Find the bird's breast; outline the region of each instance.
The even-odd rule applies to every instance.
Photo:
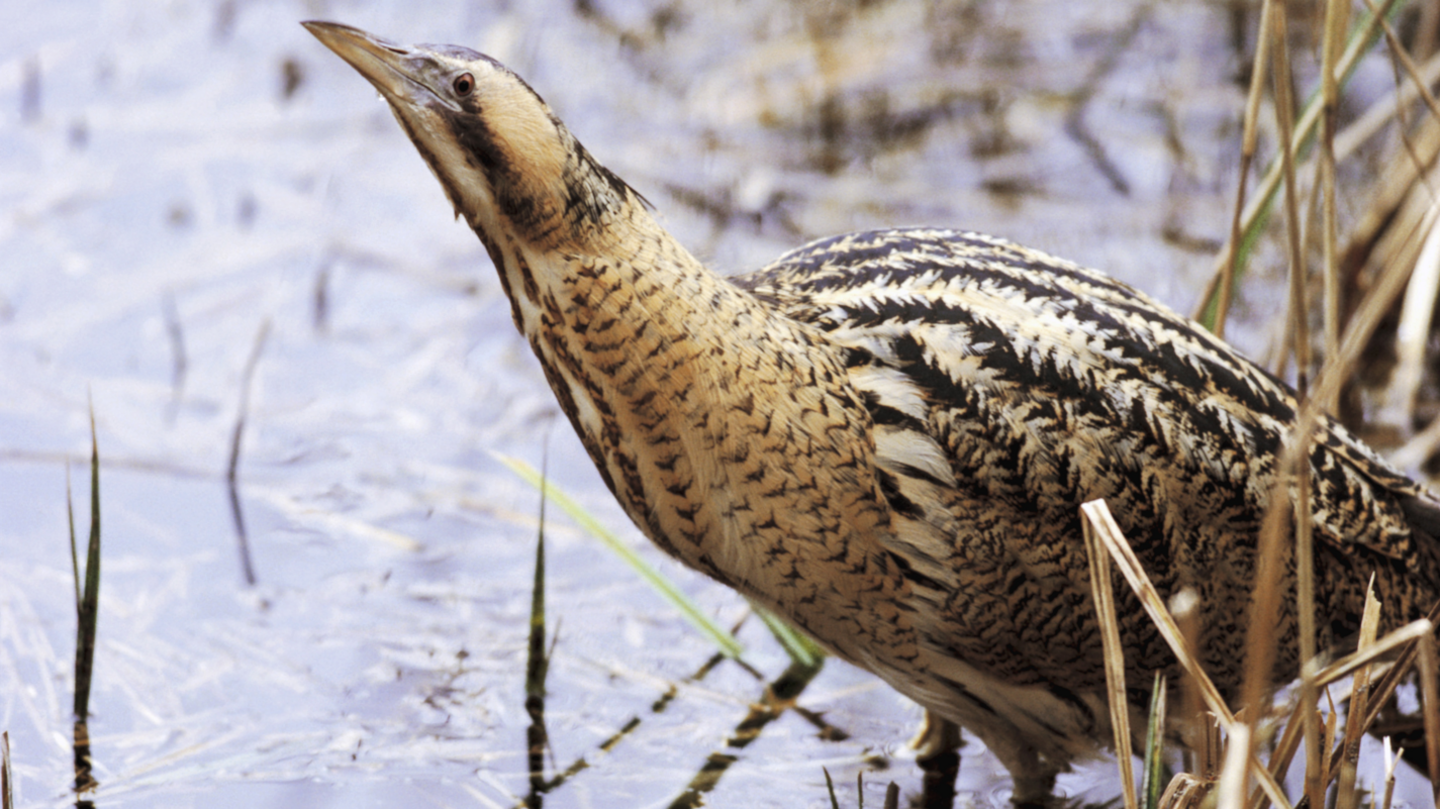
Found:
[[[746,292],[703,269],[687,255],[658,244],[637,246],[629,254],[645,262],[568,257],[561,268],[554,257],[523,256],[507,287],[525,299],[516,305],[520,322],[559,401],[607,485],[637,525],[666,552],[790,618],[848,658],[864,662],[906,651],[911,643],[897,594],[907,586],[880,541],[891,520],[875,471],[873,426],[858,394],[850,387],[840,354],[820,331],[778,316]]]

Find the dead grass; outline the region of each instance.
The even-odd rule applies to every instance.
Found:
[[[1292,441],[1278,474],[1271,502],[1295,504],[1268,514],[1260,541],[1260,566],[1252,601],[1243,705],[1272,706],[1273,619],[1279,600],[1278,578],[1290,552],[1295,555],[1302,672],[1297,696],[1288,710],[1248,711],[1237,719],[1196,661],[1194,611],[1183,595],[1170,608],[1152,586],[1102,502],[1082,506],[1098,617],[1102,622],[1117,749],[1129,750],[1121,656],[1107,570],[1117,566],[1174,652],[1184,672],[1181,701],[1192,770],[1175,775],[1161,797],[1144,807],[1216,806],[1237,809],[1292,805],[1280,786],[1303,739],[1305,743],[1304,791],[1297,804],[1353,809],[1363,804],[1366,788],[1374,790],[1371,806],[1390,807],[1397,759],[1386,738],[1385,782],[1366,785],[1360,777],[1360,742],[1399,683],[1417,666],[1430,772],[1440,773],[1440,710],[1433,620],[1419,620],[1377,638],[1383,606],[1369,595],[1356,652],[1324,665],[1316,644],[1308,475],[1308,448],[1321,411],[1335,412],[1362,356],[1376,354],[1376,341],[1392,338],[1380,328],[1406,293],[1395,333],[1393,390],[1378,394],[1402,435],[1412,427],[1440,276],[1440,239],[1434,226],[1439,208],[1432,178],[1440,148],[1440,109],[1427,85],[1440,75],[1440,62],[1429,56],[1434,37],[1425,37],[1418,58],[1405,50],[1390,21],[1394,4],[1365,2],[1366,12],[1355,27],[1349,26],[1349,3],[1332,0],[1325,5],[1320,86],[1309,104],[1294,115],[1285,4],[1266,0],[1244,121],[1240,178],[1231,233],[1199,312],[1218,334],[1223,330],[1235,282],[1278,194],[1283,188],[1284,238],[1290,269],[1287,345],[1302,406]],[[1358,220],[1342,250],[1337,200],[1338,163],[1388,125],[1396,156],[1374,189],[1347,190],[1374,200]],[[1344,77],[1381,34],[1395,66],[1396,89],[1344,132],[1335,123]],[[1280,142],[1252,200],[1245,197],[1257,151],[1265,82]],[[1440,442],[1440,429],[1427,428],[1401,449],[1398,459],[1411,468],[1431,458]],[[1309,334],[1311,300],[1319,298],[1322,336],[1316,341]],[[1121,755],[1126,807],[1135,806],[1128,756]],[[1430,2],[1421,17],[1433,21],[1440,13],[1440,3]],[[1319,203],[1302,212],[1301,199],[1318,197]],[[1350,699],[1343,724],[1336,703]],[[1267,763],[1256,755],[1269,738]],[[1345,291],[1364,293],[1347,305]]]

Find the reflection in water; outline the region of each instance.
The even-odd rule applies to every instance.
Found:
[[[85,793],[94,791],[99,785],[92,775],[92,762],[87,723],[85,719],[78,719],[74,724],[73,737],[74,769],[75,773],[74,790],[77,796],[76,805],[77,809],[93,809],[94,805],[92,801],[79,797]]]
[[[670,804],[671,809],[694,809],[705,804],[704,795],[712,791],[725,773],[738,759],[738,753],[757,739],[765,728],[788,708],[793,707],[796,700],[823,667],[825,657],[815,656],[807,660],[797,660],[791,663],[781,675],[767,686],[760,700],[752,704],[745,718],[739,723],[726,741],[726,752],[714,751],[680,796]],[[809,715],[807,719],[824,723],[817,716]],[[932,809],[949,809],[949,802]]]
[[[544,754],[549,742],[544,717],[545,699],[545,683],[549,658],[545,645],[545,540],[546,464],[543,459],[540,486],[540,501],[527,654],[525,710],[531,721],[526,730],[529,777],[529,793],[524,804],[532,809],[541,809],[543,794],[549,789],[544,774]]]

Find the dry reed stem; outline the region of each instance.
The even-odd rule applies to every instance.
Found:
[[[1440,119],[1440,104],[1421,78],[1420,71],[1388,21],[1376,11],[1373,0],[1365,0],[1366,6],[1376,17],[1386,38],[1389,49],[1411,81],[1417,88],[1434,118]]]
[[[1207,778],[1213,779],[1218,775],[1217,771],[1219,764],[1223,759],[1225,748],[1221,730],[1217,718],[1211,713],[1206,711],[1206,720],[1203,725],[1205,750],[1210,764],[1210,769],[1202,774]]]
[[[1168,724],[1168,682],[1162,671],[1157,671],[1154,676],[1152,693],[1147,720],[1146,736],[1142,759],[1143,769],[1141,781],[1141,793],[1145,809],[1154,809],[1158,804],[1160,796],[1160,780],[1167,769],[1164,762],[1165,731]]]
[[[1290,443],[1278,468],[1282,470],[1295,470],[1308,455],[1307,448],[1321,413],[1317,403],[1334,398],[1382,319],[1404,287],[1413,264],[1402,264],[1386,266],[1350,321],[1338,352],[1328,357],[1316,378],[1315,390],[1301,408]],[[1278,608],[1278,578],[1288,509],[1272,508],[1267,512],[1261,535],[1259,552],[1260,560],[1252,606],[1245,686],[1242,691],[1244,704],[1260,704],[1269,684],[1269,661],[1273,654],[1270,619]],[[1271,502],[1277,504],[1290,502],[1286,475],[1280,475],[1272,486]],[[1436,210],[1432,207],[1429,215],[1432,220]]]
[[[1405,294],[1395,338],[1397,358],[1387,395],[1389,412],[1385,419],[1408,430],[1413,421],[1415,399],[1423,377],[1426,348],[1435,307],[1437,292],[1440,292],[1440,228],[1432,228],[1426,236]]]
[[[1392,753],[1390,740],[1387,736],[1384,741],[1385,755],[1385,780],[1382,809],[1390,809],[1392,804],[1395,781],[1395,770],[1400,758],[1400,753],[1403,752],[1403,748]]]
[[[1300,235],[1300,222],[1295,165],[1296,152],[1293,89],[1287,43],[1288,36],[1286,4],[1279,2],[1274,4],[1270,31],[1262,31],[1262,36],[1272,36],[1272,77],[1276,120],[1280,135],[1281,161],[1284,183],[1284,206],[1286,214],[1286,243],[1289,265],[1290,309],[1288,314],[1289,332],[1293,337],[1293,349],[1297,370],[1296,386],[1302,400],[1308,393],[1311,360],[1306,275]]]
[[[1147,613],[1185,671],[1195,679],[1207,706],[1214,714],[1234,745],[1235,735],[1244,725],[1236,720],[1213,683],[1185,643],[1177,625],[1164,604],[1163,600],[1136,557],[1103,500],[1094,500],[1083,504],[1081,510],[1084,520],[1091,522],[1096,537],[1110,555],[1136,594]],[[1261,787],[1274,803],[1283,809],[1293,809],[1274,778],[1253,755],[1248,755],[1250,767]]]
[[[1361,667],[1376,662],[1379,658],[1396,650],[1408,643],[1417,640],[1433,631],[1433,626],[1428,619],[1418,619],[1397,629],[1364,649],[1351,653],[1332,663],[1321,668],[1315,666],[1313,661],[1306,666],[1314,668],[1314,676],[1319,687],[1324,687],[1354,672]]]
[[[1379,641],[1321,669],[1313,659],[1308,665],[1318,686],[1324,687],[1398,649],[1411,650],[1416,641],[1430,632],[1431,621],[1421,619],[1398,629]],[[1409,667],[1403,650],[1395,665],[1364,702],[1367,707],[1362,720],[1356,721],[1355,717],[1361,713],[1352,702],[1351,717],[1347,724],[1347,734],[1353,724],[1358,735],[1373,725],[1383,704],[1398,683],[1403,668]],[[1285,729],[1270,758],[1270,772],[1277,779],[1288,769],[1299,744],[1299,712],[1314,709],[1314,705],[1297,701],[1285,725]],[[1343,746],[1334,750],[1324,766],[1324,773],[1338,774],[1346,750]],[[1264,809],[1268,795],[1258,792],[1251,798],[1251,809]]]
[[[1308,475],[1296,469],[1296,523],[1297,605],[1300,660],[1313,660],[1317,652],[1315,617],[1315,600],[1312,516]],[[1328,741],[1322,748],[1318,708],[1318,690],[1321,686],[1311,672],[1302,666],[1299,697],[1301,704],[1310,707],[1301,714],[1306,745],[1306,794],[1312,807],[1324,806],[1325,785],[1328,781],[1321,750],[1330,748]],[[1296,462],[1305,461],[1309,458],[1299,458]]]
[[[1348,721],[1352,717],[1364,715],[1369,692],[1371,665],[1365,664],[1357,668],[1352,684],[1352,691],[1342,747],[1345,752],[1340,765],[1336,795],[1336,809],[1357,809],[1360,793],[1355,789],[1361,736],[1364,730],[1358,722]],[[1356,651],[1362,651],[1374,645],[1378,633],[1380,606],[1374,592],[1374,574],[1372,573],[1367,589]]]
[[[1307,706],[1297,700],[1286,720],[1280,739],[1272,751],[1269,763],[1269,772],[1279,781],[1289,769],[1294,755],[1298,749],[1302,731],[1304,724],[1300,714]],[[1251,796],[1250,805],[1251,809],[1264,809],[1268,804],[1268,797],[1261,790],[1257,790]]]
[[[1433,201],[1407,231],[1394,237],[1400,242],[1396,254],[1389,257],[1381,269],[1379,278],[1351,321],[1346,338],[1334,363],[1340,370],[1331,384],[1339,385],[1370,338],[1379,322],[1407,285],[1410,275],[1417,263],[1417,254],[1423,248],[1418,234],[1430,232],[1434,226],[1440,209]]]
[[[1415,44],[1415,52],[1419,57],[1424,58],[1432,55],[1435,49],[1436,30],[1440,25],[1440,2],[1420,2],[1420,16],[1416,27]]]
[[[1388,13],[1398,0],[1387,0],[1367,22],[1364,28],[1353,32],[1349,43],[1337,66],[1338,74],[1342,76],[1349,74],[1364,54],[1370,38],[1375,32],[1383,15]],[[1262,178],[1257,188],[1257,193],[1250,198],[1241,216],[1241,232],[1247,231],[1265,208],[1281,180],[1282,166],[1278,163],[1272,163]],[[1297,123],[1291,149],[1298,149],[1314,130],[1320,116],[1320,105],[1311,105]],[[1212,278],[1200,300],[1207,302],[1211,299],[1230,261],[1232,247],[1228,243],[1218,256],[1212,272]],[[1272,0],[1267,0],[1267,9]]]
[[[1257,570],[1253,586],[1246,632],[1245,669],[1240,693],[1242,705],[1259,706],[1268,703],[1276,644],[1274,640],[1275,616],[1281,612],[1281,575],[1290,519],[1295,513],[1289,505],[1291,496],[1287,485],[1298,458],[1309,456],[1296,451],[1296,447],[1308,444],[1308,437],[1318,416],[1313,404],[1302,409],[1301,419],[1292,438],[1292,444],[1286,451],[1277,467],[1280,472],[1270,487],[1270,501],[1273,505],[1267,509],[1262,525],[1257,550]],[[1286,726],[1289,733],[1298,733],[1303,723],[1296,723],[1295,727]]]
[[[1435,124],[1440,122],[1440,104],[1429,89],[1430,80],[1426,78],[1422,69],[1417,67],[1388,22],[1382,21],[1388,47],[1392,55],[1392,66],[1398,65],[1395,69],[1395,82],[1398,87],[1413,88],[1411,99],[1418,95],[1423,100],[1431,116],[1426,120],[1432,130]],[[1398,125],[1398,134],[1412,164],[1418,169],[1428,163],[1417,151],[1416,145],[1411,136],[1405,105],[1396,105],[1395,115]],[[1416,172],[1414,180],[1423,186],[1427,193],[1427,197],[1432,203],[1436,198],[1436,193],[1426,172],[1422,169]],[[1402,69],[1410,81],[1402,82],[1399,75]]]
[[[1428,633],[1419,640],[1419,663],[1422,710],[1426,741],[1427,767],[1432,783],[1432,802],[1440,805],[1440,770],[1440,704],[1437,692],[1436,677],[1440,670],[1436,660],[1435,636]]]
[[[1250,748],[1251,730],[1247,724],[1236,724],[1230,732],[1229,743],[1216,789],[1217,809],[1243,809],[1245,793],[1247,752]]]
[[[1125,809],[1138,809],[1131,759],[1132,740],[1129,722],[1129,704],[1125,683],[1123,648],[1121,644],[1108,556],[1101,550],[1095,528],[1088,516],[1082,521],[1083,533],[1089,560],[1091,589],[1101,633],[1112,730],[1114,735],[1116,756],[1120,771]]]
[[[1325,727],[1321,742],[1325,750],[1334,749],[1336,740],[1339,715],[1334,699],[1331,694],[1329,688],[1324,690],[1328,706],[1328,712],[1325,718]],[[1338,775],[1338,771],[1331,770],[1326,767],[1328,760],[1322,756],[1317,756],[1320,760],[1321,771],[1318,780],[1322,787],[1321,795],[1323,796],[1323,789]],[[1311,712],[1318,713],[1318,709]]]
[[[1392,464],[1401,469],[1414,468],[1425,462],[1440,446],[1440,419],[1434,419],[1425,428],[1400,447],[1387,455]]]
[[[1324,41],[1322,52],[1322,131],[1319,170],[1321,180],[1324,338],[1325,354],[1332,354],[1338,349],[1340,333],[1340,284],[1337,254],[1337,220],[1335,191],[1336,159],[1334,144],[1336,132],[1336,114],[1339,98],[1339,77],[1335,72],[1349,18],[1350,0],[1330,0],[1326,3]],[[1324,406],[1333,411],[1335,402],[1324,402]]]
[[[1213,723],[1207,720],[1202,696],[1193,682],[1187,678],[1181,678],[1181,700],[1183,723],[1194,736],[1189,740],[1194,758],[1191,769],[1200,777],[1207,779],[1215,777],[1214,768],[1219,758],[1211,756],[1211,741]],[[1194,589],[1188,587],[1173,595],[1168,606],[1180,629],[1182,641],[1187,648],[1198,648],[1201,636],[1199,598]]]
[[[1343,161],[1393,119],[1403,120],[1403,109],[1415,101],[1419,97],[1421,90],[1440,79],[1440,55],[1430,56],[1419,70],[1419,82],[1407,83],[1391,91],[1376,101],[1362,114],[1336,135],[1334,148],[1337,161]]]
[[[1427,237],[1406,295],[1396,339],[1399,356],[1389,395],[1391,411],[1389,420],[1403,426],[1411,423],[1415,393],[1419,386],[1420,367],[1423,362],[1424,347],[1434,309],[1436,289],[1440,284],[1440,244],[1433,229]],[[1429,110],[1433,120],[1440,120],[1440,104],[1430,91],[1418,68],[1387,21],[1382,20],[1382,28],[1391,54],[1409,79],[1408,86],[1414,86]],[[1413,162],[1420,159],[1404,129],[1403,107],[1396,110],[1402,127],[1401,135]],[[1373,3],[1367,0],[1367,6],[1373,9]],[[1417,175],[1424,178],[1423,171]]]
[[[1239,178],[1232,218],[1230,238],[1225,250],[1220,275],[1220,285],[1212,332],[1223,339],[1228,309],[1232,296],[1237,263],[1242,236],[1242,214],[1246,207],[1246,188],[1250,170],[1257,148],[1259,107],[1267,71],[1269,38],[1261,36],[1257,43],[1257,48],[1252,65],[1252,74],[1243,119],[1242,147],[1240,159]],[[1273,0],[1266,0],[1262,7],[1259,31],[1268,31]],[[1208,301],[1211,297],[1208,290],[1201,301]]]
[[[1402,136],[1409,160],[1392,160],[1382,179],[1369,190],[1370,205],[1351,230],[1351,243],[1366,251],[1366,267],[1384,267],[1395,260],[1390,256],[1403,253],[1412,240],[1421,241],[1415,234],[1429,231],[1417,226],[1425,217],[1435,199],[1435,194],[1431,192],[1428,176],[1440,148],[1440,126],[1434,119],[1426,118],[1418,132]],[[1415,193],[1416,183],[1424,183],[1426,192],[1425,197]]]
[[[1158,801],[1158,809],[1194,809],[1203,805],[1204,800],[1210,793],[1213,785],[1204,779],[1200,779],[1189,773],[1181,772],[1173,777]]]
[[[1375,723],[1383,707],[1401,680],[1415,664],[1418,653],[1418,640],[1413,640],[1409,643],[1402,644],[1398,655],[1379,682],[1372,690],[1367,700],[1368,704],[1361,724],[1361,728],[1369,728]],[[1440,620],[1440,602],[1431,609],[1427,619],[1432,627]],[[1343,751],[1335,750],[1330,759],[1333,768]]]

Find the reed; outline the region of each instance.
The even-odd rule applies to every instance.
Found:
[[[74,788],[77,794],[93,790],[99,785],[94,779],[88,725],[88,713],[94,670],[94,659],[98,630],[99,596],[101,565],[101,521],[98,444],[93,407],[90,412],[92,447],[90,462],[90,522],[84,570],[79,565],[79,554],[67,467],[67,513],[77,613],[77,630],[73,711],[74,720],[73,735]]]

